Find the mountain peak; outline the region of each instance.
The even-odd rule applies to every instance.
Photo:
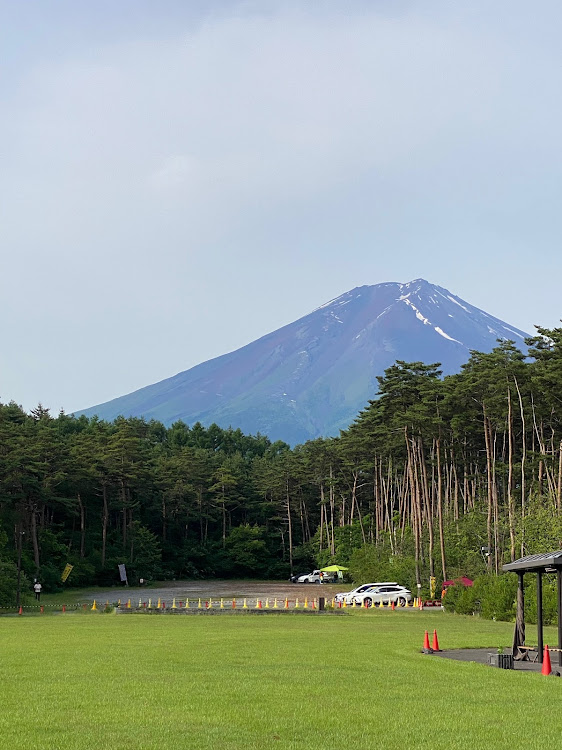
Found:
[[[513,339],[522,347],[526,334],[477,308],[445,289],[420,278],[405,283],[393,282],[359,286],[329,301],[302,318],[235,351],[196,366],[173,377],[81,413],[110,420],[119,415],[153,418],[169,424],[180,419],[189,424],[199,421],[206,425],[215,422],[223,427],[239,427],[247,433],[259,432],[294,444],[312,438],[336,434],[351,423],[358,413],[377,392],[377,376],[397,360],[441,363],[444,374],[457,372],[470,356],[470,350],[491,351],[499,339]]]

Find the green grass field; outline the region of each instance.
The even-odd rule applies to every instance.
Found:
[[[3,747],[15,750],[189,748],[500,748],[557,748],[561,745],[562,717],[556,714],[562,680],[533,674],[504,671],[420,654],[424,629],[437,628],[442,648],[477,646],[493,648],[511,642],[512,625],[437,613],[360,611],[344,616],[196,616],[75,614],[0,618],[0,652],[1,688],[0,735]]]

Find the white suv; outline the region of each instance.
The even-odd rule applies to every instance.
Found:
[[[351,604],[356,596],[360,595],[374,588],[385,585],[397,585],[393,582],[387,583],[370,583],[364,584],[356,588],[351,591],[336,594],[335,599],[336,602],[346,602],[347,604]]]
[[[399,606],[403,606],[412,601],[412,594],[410,590],[396,583],[387,583],[374,586],[362,592],[355,594],[353,598],[355,603],[368,607],[382,603],[389,604],[393,602]]]

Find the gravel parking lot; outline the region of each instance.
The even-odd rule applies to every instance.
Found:
[[[290,599],[323,596],[330,600],[336,593],[351,589],[351,584],[293,584],[289,582],[252,581],[238,580],[206,580],[204,581],[181,581],[165,582],[151,586],[115,587],[84,595],[83,600],[114,601],[126,598],[147,600],[150,596],[153,600],[158,598],[171,603],[174,597],[178,600],[207,598],[220,599],[267,598]]]

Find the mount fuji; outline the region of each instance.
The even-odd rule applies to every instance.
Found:
[[[356,288],[323,305],[309,314],[235,351],[200,364],[165,380],[78,413],[110,420],[120,415],[160,420],[167,426],[180,419],[190,425],[198,421],[207,426],[214,422],[225,428],[231,426],[252,434],[259,432],[294,445],[312,438],[335,435],[347,426],[376,394],[378,387],[376,377],[397,360],[440,363],[444,374],[457,373],[473,351],[490,352],[500,339],[511,339],[525,352],[524,340],[528,334],[475,307],[447,290],[421,279],[406,283],[384,283]]]

